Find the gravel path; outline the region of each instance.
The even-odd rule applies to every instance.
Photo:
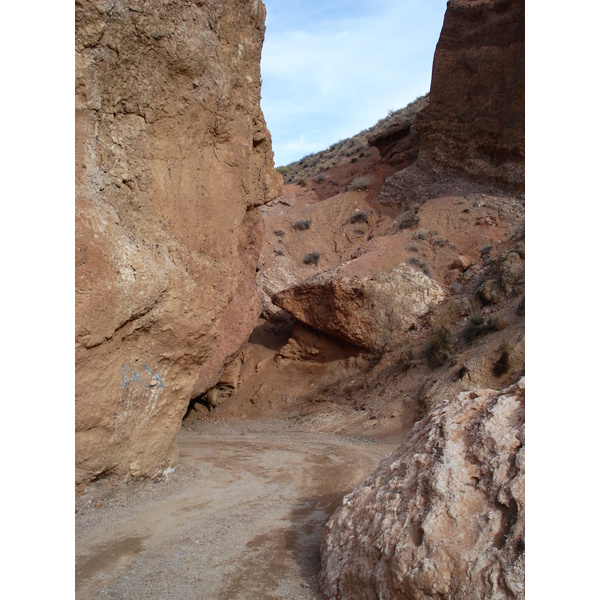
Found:
[[[382,458],[394,449],[396,444],[312,432],[283,420],[260,424],[243,422],[211,424],[193,432],[182,431],[179,438],[180,464],[168,480],[159,482],[144,481],[110,486],[102,482],[91,486],[76,502],[76,597],[81,600],[98,598],[227,600],[242,599],[320,599],[317,584],[320,561],[319,550],[323,526],[347,492],[374,470]]]

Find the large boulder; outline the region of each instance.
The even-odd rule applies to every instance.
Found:
[[[444,292],[437,283],[422,272],[404,263],[399,263],[392,252],[385,253],[385,247],[368,252],[354,259],[317,274],[273,296],[273,303],[282,308],[307,325],[334,337],[377,353],[395,344],[410,327],[444,297]]]
[[[164,0],[77,0],[76,14],[76,482],[82,484],[105,473],[128,477],[156,475],[177,461],[176,435],[198,377],[199,367],[210,355],[219,336],[220,321],[235,292],[244,269],[238,248],[241,225],[248,210],[281,194],[281,177],[274,171],[270,137],[260,109],[260,58],[264,31],[265,9],[261,1],[168,2]],[[232,353],[228,347],[219,356]]]
[[[375,473],[348,495],[326,526],[322,546],[321,588],[325,599],[368,600],[372,599],[423,600],[431,598],[489,599],[524,598],[525,455],[524,410],[526,381],[522,380],[503,391],[483,390],[460,393],[457,398],[443,404],[414,426],[403,445],[381,464]]]

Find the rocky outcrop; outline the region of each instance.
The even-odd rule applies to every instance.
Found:
[[[502,391],[484,390],[460,393],[455,400],[443,404],[414,426],[402,447],[384,460],[376,472],[345,498],[342,505],[326,525],[322,548],[321,588],[325,598],[368,600],[380,598],[411,600],[431,598],[524,598],[524,460],[525,446],[524,423],[525,383],[522,378],[518,383]]]
[[[449,0],[440,37],[435,53],[428,110],[423,112],[416,125],[421,137],[418,164],[421,169],[438,174],[453,174],[517,192],[524,192],[525,76],[525,0]]]
[[[290,313],[297,319],[311,327],[334,337],[371,351],[381,351],[399,341],[401,335],[434,305],[443,299],[444,293],[439,285],[422,272],[396,260],[393,252],[368,252],[355,259],[317,274],[286,290],[281,291],[273,297],[273,303]]]
[[[260,58],[264,29],[265,9],[261,1],[147,2],[140,0],[76,1],[76,481],[80,484],[107,473],[123,476],[154,476],[178,459],[175,438],[198,377],[198,368],[212,353],[222,317],[239,284],[242,268],[238,248],[240,228],[248,210],[281,194],[281,177],[274,171],[270,137],[260,109]]]
[[[263,240],[264,224],[258,212],[254,210],[248,212],[242,224],[238,247],[240,259],[240,274],[236,291],[221,320],[216,342],[210,354],[200,367],[191,397],[197,397],[216,384],[221,378],[224,366],[228,364],[233,355],[237,352],[242,344],[248,340],[263,309],[260,295],[255,282],[256,270],[260,255],[260,246]]]
[[[368,144],[378,149],[382,160],[400,169],[406,168],[417,160],[419,149],[419,134],[414,125],[418,114],[426,109],[428,105],[428,95],[415,101],[414,112],[407,112],[399,111],[403,118],[392,122],[384,129],[375,131],[367,137]]]

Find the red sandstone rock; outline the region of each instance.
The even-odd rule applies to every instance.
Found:
[[[422,111],[426,111],[428,104],[428,95],[416,101],[415,111],[408,114],[405,119],[367,137],[368,144],[378,149],[382,160],[401,169],[413,164],[417,159],[419,148],[419,134],[414,125],[418,114]]]
[[[374,351],[380,351],[398,341],[401,335],[433,306],[443,299],[444,293],[438,284],[423,273],[395,260],[394,246],[388,246],[388,253],[384,249],[367,252],[359,257],[311,277],[288,289],[280,292],[273,297],[273,302],[307,325],[344,341]]]
[[[281,194],[281,177],[274,171],[270,139],[260,108],[260,56],[264,30],[265,9],[262,3],[242,0],[187,3],[133,0],[112,2],[81,0],[76,2],[76,479],[80,484],[107,473],[123,476],[155,476],[178,459],[175,438],[198,376],[198,368],[212,353],[220,334],[220,322],[240,282],[242,268],[238,248],[241,225],[248,210]],[[239,344],[247,333],[242,326]]]
[[[421,136],[418,164],[423,170],[437,173],[462,175],[479,182],[489,183],[518,192],[524,192],[525,76],[525,0],[449,0],[441,34],[435,53],[428,109],[421,114],[415,125]]]

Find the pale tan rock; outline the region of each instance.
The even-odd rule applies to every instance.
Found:
[[[351,600],[451,598],[464,600],[524,598],[524,509],[525,445],[524,422],[525,380],[501,391],[487,389],[465,392],[435,409],[424,419],[416,423],[403,445],[383,461],[375,473],[343,499],[343,504],[326,525],[322,547],[321,589],[324,597]]]
[[[469,268],[472,264],[472,261],[467,257],[463,255],[458,255],[451,265],[453,269],[457,269],[463,272]]]
[[[393,252],[371,251],[307,279],[291,288],[281,291],[273,297],[273,302],[307,325],[335,337],[372,351],[381,351],[398,340],[401,335],[434,305],[443,299],[445,293],[438,284],[423,273],[405,264],[397,264]]]
[[[214,349],[222,316],[240,283],[243,268],[238,251],[241,224],[248,210],[282,194],[281,178],[274,170],[270,139],[260,108],[260,56],[264,31],[265,10],[262,2],[244,0],[179,3],[137,0],[106,2],[79,0],[76,6],[76,481],[81,484],[101,475],[154,476],[177,461],[176,437],[201,366]]]

